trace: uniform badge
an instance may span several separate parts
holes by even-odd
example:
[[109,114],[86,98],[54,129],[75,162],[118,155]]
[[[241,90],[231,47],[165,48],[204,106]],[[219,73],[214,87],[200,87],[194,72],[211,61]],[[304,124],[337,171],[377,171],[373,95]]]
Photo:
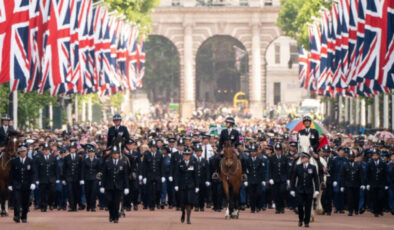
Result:
[[189,166],[187,170],[189,171],[193,171],[194,170],[194,166]]
[[231,135],[231,139],[233,140],[234,139],[234,135]]
[[292,166],[292,163],[290,162],[287,164],[290,166]]
[[27,165],[27,170],[30,170],[31,168],[31,166],[29,165]]
[[311,174],[312,174],[312,169],[308,169],[308,173]]
[[262,163],[263,168],[265,165],[265,163]]
[[311,138],[314,139],[315,138],[314,135],[311,135]]
[[119,170],[123,170],[123,166],[121,166],[120,165]]

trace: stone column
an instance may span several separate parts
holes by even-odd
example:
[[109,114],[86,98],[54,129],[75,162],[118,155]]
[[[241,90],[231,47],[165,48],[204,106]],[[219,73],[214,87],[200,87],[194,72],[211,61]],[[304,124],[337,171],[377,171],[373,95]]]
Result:
[[349,98],[346,98],[345,96],[344,101],[345,99],[344,114],[345,122],[349,122]]
[[380,128],[380,119],[379,102],[379,95],[375,95],[374,98],[374,106],[373,119],[374,117],[373,122],[373,127],[376,128]]
[[388,94],[384,94],[383,97],[383,127],[384,129],[388,129],[389,127],[389,98]]
[[74,106],[74,112],[75,118],[75,122],[78,123],[79,119],[78,103],[78,95],[75,95]]
[[92,102],[92,97],[89,97],[88,100],[88,121],[91,125],[92,119],[92,105],[93,107]]
[[81,110],[81,118],[82,122],[86,122],[86,101],[82,101]]
[[250,111],[253,117],[262,117],[263,113],[262,92],[262,83],[261,60],[260,36],[260,24],[257,17],[255,17],[251,25],[252,27],[252,68],[250,76]]
[[365,128],[366,126],[366,103],[365,99],[361,99],[361,103],[360,124],[362,128]]
[[353,102],[354,102],[353,98],[348,98],[349,104],[349,119],[350,125],[354,125],[354,121],[355,121],[354,117],[353,108]]
[[356,126],[359,126],[360,124],[360,100],[358,99],[354,99],[355,105],[356,103],[355,114],[356,112],[355,117],[355,122]]
[[195,100],[194,96],[195,84],[193,76],[193,64],[194,60],[193,56],[193,52],[192,23],[184,23],[184,53],[183,58],[184,68],[183,91],[183,95],[181,95],[181,118],[190,118],[195,108]]
[[42,123],[43,119],[43,110],[41,107],[39,110],[38,125],[39,129],[42,129],[43,127],[43,121]]
[[49,105],[49,126],[51,130],[53,127],[53,106],[51,102]]
[[343,117],[342,114],[343,116],[342,103],[342,98],[340,95],[338,98],[338,123],[341,125],[343,121]]

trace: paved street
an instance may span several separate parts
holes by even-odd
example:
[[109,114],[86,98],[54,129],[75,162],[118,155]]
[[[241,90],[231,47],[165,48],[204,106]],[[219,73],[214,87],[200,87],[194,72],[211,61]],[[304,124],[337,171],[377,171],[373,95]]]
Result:
[[[119,224],[109,223],[107,213],[103,211],[92,213],[87,213],[86,211],[74,213],[53,211],[43,214],[37,211],[30,212],[27,224],[15,224],[10,217],[0,219],[0,229],[8,230],[29,229],[46,230],[51,229],[94,230],[109,229],[113,230],[118,229],[126,229],[131,230],[135,229],[154,230],[158,229],[163,230],[179,230],[183,229],[214,230],[224,229],[227,230],[248,230],[259,229],[270,230],[301,229],[297,227],[297,217],[293,212],[288,212],[283,215],[275,215],[272,210],[256,214],[252,214],[246,211],[241,213],[239,220],[224,220],[224,212],[218,213],[210,211],[202,213],[192,213],[192,225],[180,224],[180,212],[168,210],[151,212],[143,210],[136,212],[131,212],[127,213],[127,217],[121,219]],[[394,216],[387,214],[383,217],[377,218],[373,217],[369,212],[359,216],[348,217],[347,215],[318,216],[316,222],[311,224],[310,228],[322,230],[327,229],[333,230],[334,228],[339,230],[346,229],[394,229]]]

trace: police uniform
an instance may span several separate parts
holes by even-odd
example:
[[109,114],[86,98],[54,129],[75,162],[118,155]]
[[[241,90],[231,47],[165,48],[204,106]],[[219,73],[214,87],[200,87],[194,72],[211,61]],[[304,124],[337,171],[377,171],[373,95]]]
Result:
[[[175,172],[177,169],[178,164],[182,159],[182,154],[179,150],[175,151],[173,150],[171,154],[170,173],[171,174],[170,176],[173,181],[174,175],[175,177]],[[179,210],[180,209],[179,196],[178,192],[173,190],[174,196],[175,205],[177,210]],[[178,141],[177,146],[184,146],[184,141],[181,137]],[[175,138],[170,138],[168,141],[171,143],[173,143],[176,141]]]
[[224,145],[226,141],[230,141],[232,145],[232,146],[237,147],[239,144],[239,132],[233,127],[235,123],[234,119],[230,117],[227,117],[225,121],[226,123],[230,123],[232,124],[232,128],[228,129],[228,128],[221,131],[220,135],[219,144],[219,148],[218,150],[219,152],[223,150]]
[[[334,198],[335,212],[345,213],[344,212],[344,191],[341,191],[341,187],[342,185],[338,182],[340,182],[341,174],[341,170],[343,166],[347,161],[347,158],[338,156],[333,159],[332,164],[332,168],[331,173],[332,171],[333,188]],[[346,153],[350,150],[347,148],[343,148],[341,147],[337,150],[339,151],[343,149]]]
[[[373,212],[375,216],[383,215],[384,200],[385,194],[385,189],[387,185],[386,170],[386,165],[381,158],[375,161],[371,158],[367,165],[367,189],[369,193],[370,198],[373,205]],[[373,154],[379,154],[378,150],[374,150]]]
[[[8,141],[8,138],[11,133],[15,133],[16,132],[14,128],[13,127],[8,125],[9,126],[4,126],[2,121],[0,129],[0,148],[3,147],[5,147]],[[8,114],[4,114],[1,119],[1,121],[5,120],[10,121],[11,119]]]
[[[102,184],[100,190],[101,193],[106,193],[107,205],[109,212],[109,218],[110,222],[118,223],[119,217],[119,210],[122,193],[126,195],[129,193],[129,182],[128,177],[127,166],[126,162],[120,159],[109,158],[106,161],[103,168],[103,175]],[[119,154],[119,151],[115,146],[111,154]]]
[[[97,196],[98,184],[97,175],[100,169],[100,160],[96,157],[92,157],[94,158],[86,157],[82,162],[82,179],[84,180],[85,186],[85,190],[87,207],[87,211],[92,211],[93,213],[96,209],[96,200]],[[95,150],[93,146],[88,146],[90,147],[87,147],[88,152],[95,152]]]
[[[333,191],[333,174],[334,176],[333,169],[333,157],[331,156],[326,156],[322,158],[324,158],[327,164],[326,171],[327,172],[326,177],[326,185],[322,190],[321,202],[322,204],[323,212],[328,215],[331,215],[332,211]],[[323,151],[326,152],[331,152],[330,146],[326,145],[324,146],[323,147]]]
[[[127,156],[129,160],[130,164],[130,171],[131,175],[129,179],[130,190],[131,190],[129,195],[125,197],[124,202],[125,200],[124,204],[127,203],[124,207],[125,207],[127,211],[130,206],[130,202],[134,204],[133,205],[134,210],[138,210],[138,206],[139,186],[139,181],[142,180],[141,163],[141,155],[139,151],[138,150],[134,151],[133,150],[129,150],[130,154],[128,155]],[[135,143],[134,140],[130,139],[125,143],[127,144],[131,144]]]
[[[300,164],[296,166],[293,176],[291,180],[291,186],[292,190],[291,193],[293,197],[296,196],[298,203],[299,226],[301,226],[304,221],[305,227],[309,227],[309,223],[310,219],[312,202],[314,195],[318,195],[319,191],[318,179],[317,170],[315,166],[308,163],[306,164]],[[309,154],[303,152],[302,157],[306,157],[310,158]]]
[[[12,189],[12,193],[14,194],[15,203],[14,204],[14,221],[18,223],[22,219],[22,222],[26,222],[29,205],[29,201],[30,195],[31,190],[35,190],[36,186],[33,181],[34,170],[33,169],[33,160],[25,156],[24,158],[18,157],[12,160],[9,175],[9,185]],[[26,147],[19,147],[19,151],[26,151]]]
[[[265,181],[268,178],[264,178],[264,168],[266,168],[267,167],[263,161],[258,157],[256,156],[252,157],[251,155],[247,161],[246,165],[247,165],[246,171],[248,176],[247,177],[247,183],[244,184],[249,187],[249,191],[250,201],[251,212],[254,213],[259,206],[260,201],[261,197],[262,185],[263,181],[265,185]],[[255,152],[257,151],[257,147],[253,143],[249,150],[247,151],[251,152],[253,151]]]
[[[76,206],[79,202],[81,197],[81,190],[80,185],[85,184],[82,175],[82,158],[76,153],[71,153],[64,158],[63,167],[63,184],[67,185],[68,190],[69,206],[69,211],[77,211]],[[76,143],[72,143],[69,149],[76,148]],[[82,208],[81,204],[78,205]]]
[[[204,156],[198,157],[196,155],[196,169],[197,175],[199,179],[199,184],[196,186],[199,188],[199,192],[197,195],[196,203],[195,207],[195,211],[204,211],[204,205],[208,200],[208,196],[209,194],[208,189],[210,189],[211,182],[210,182],[209,161],[202,157]],[[196,150],[194,151],[201,151],[202,153],[202,148],[200,144],[196,144]]]
[[[155,210],[155,203],[158,207],[160,205],[161,183],[165,181],[164,175],[165,175],[164,168],[164,162],[162,154],[157,151],[156,152],[146,151],[143,161],[143,174],[144,180],[147,185],[148,195],[148,202],[150,210]],[[156,141],[151,141],[149,145],[152,147],[156,146]]]
[[[286,199],[287,195],[286,191],[287,187],[290,183],[289,178],[288,179],[290,169],[289,165],[289,161],[287,157],[281,154],[277,155],[278,154],[273,154],[269,159],[270,177],[269,181],[272,187],[273,196],[276,207],[276,213],[284,213],[284,206],[285,206],[284,202]],[[282,151],[282,147],[280,143],[275,144],[275,151]]]
[[[60,180],[60,170],[59,170],[56,158],[54,156],[42,154],[36,158],[34,163],[35,167],[35,181],[38,186],[40,194],[40,207],[42,212],[46,212],[48,204],[53,207],[55,200],[55,187],[56,183],[60,183],[59,178]],[[46,143],[44,149],[49,149],[49,147]]]
[[[127,127],[125,126],[119,125],[121,126],[113,126],[109,128],[108,133],[107,143],[107,147],[112,147],[114,143],[114,140],[119,136],[121,136],[124,141],[130,139],[129,133]],[[113,121],[118,120],[122,120],[121,116],[119,114],[115,114],[113,118]]]
[[[310,139],[310,143],[314,150],[314,152],[317,152],[317,148],[319,147],[319,134],[317,130],[312,128],[307,128],[300,130],[298,133],[298,135],[307,136],[309,135]],[[312,119],[308,116],[304,116],[303,118],[303,122],[308,121],[312,122]]]
[[211,178],[212,199],[213,205],[213,210],[219,212],[220,212],[222,208],[223,196],[223,189],[221,180],[217,177],[213,176],[218,174],[214,174],[216,171],[216,160],[217,156],[215,155],[213,155],[209,160],[209,167]]

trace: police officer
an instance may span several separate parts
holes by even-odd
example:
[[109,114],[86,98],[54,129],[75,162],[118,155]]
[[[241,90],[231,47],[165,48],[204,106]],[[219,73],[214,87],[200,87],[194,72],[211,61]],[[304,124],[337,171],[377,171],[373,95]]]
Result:
[[[298,145],[296,141],[290,141],[289,144],[289,149],[286,155],[287,159],[288,157],[289,171],[289,177],[287,178],[292,178],[292,175],[294,171],[296,164],[296,160],[298,160],[299,156],[299,155],[297,152],[297,147]],[[287,204],[290,210],[295,210],[297,206],[296,200],[289,194],[288,195]]]
[[370,199],[373,205],[373,212],[376,218],[377,217],[384,214],[383,213],[385,191],[388,189],[386,178],[386,166],[383,161],[380,157],[380,152],[377,148],[372,151],[372,159],[368,162],[367,167],[367,185],[366,187],[369,192]]
[[124,152],[128,158],[130,163],[130,171],[131,175],[129,179],[129,182],[131,193],[124,198],[124,205],[126,202],[125,208],[128,212],[130,209],[130,202],[134,203],[133,204],[133,208],[136,212],[138,210],[138,206],[139,186],[139,182],[142,181],[141,162],[141,155],[139,151],[138,150],[137,145],[135,141],[131,139],[130,139],[126,141],[126,148]]
[[195,194],[199,192],[198,183],[199,185],[199,179],[196,171],[197,165],[196,161],[191,158],[191,152],[188,148],[183,151],[183,160],[180,161],[175,171],[175,185],[174,187],[175,191],[179,191],[181,209],[182,213],[181,218],[181,222],[184,223],[185,219],[185,210],[187,215],[187,224],[191,224],[190,218],[193,204],[195,200]]
[[164,162],[162,154],[157,151],[157,145],[155,140],[151,140],[149,144],[150,151],[146,152],[143,161],[143,183],[147,185],[148,195],[148,202],[150,210],[154,211],[156,204],[159,209],[160,205],[161,183],[165,183],[165,171]]
[[60,182],[60,171],[58,167],[56,158],[52,155],[50,155],[50,150],[49,146],[46,142],[43,147],[43,154],[38,156],[34,162],[35,168],[35,180],[40,192],[40,207],[42,212],[46,212],[48,204],[50,205],[50,209],[52,206],[55,202],[55,185]]
[[9,123],[11,119],[9,115],[8,114],[4,114],[1,119],[0,136],[0,151],[1,153],[3,149],[4,150],[8,140],[9,134],[15,132],[14,128],[13,127],[9,125]]
[[319,196],[319,188],[317,170],[314,165],[309,164],[309,160],[310,156],[308,153],[302,153],[301,158],[302,164],[297,165],[291,180],[291,189],[290,193],[292,197],[297,197],[298,205],[298,209],[299,221],[298,225],[300,228],[304,222],[304,227],[309,227],[311,211],[312,202],[313,198]]
[[196,170],[198,178],[200,183],[196,186],[199,188],[199,193],[195,195],[197,195],[195,210],[196,211],[204,211],[204,205],[207,200],[208,196],[208,189],[210,189],[211,184],[210,180],[209,167],[209,163],[202,155],[203,150],[201,145],[197,144],[195,148],[196,158]]
[[119,136],[121,136],[123,139],[125,141],[129,139],[130,139],[129,133],[127,127],[121,125],[122,117],[119,115],[121,114],[115,114],[113,117],[114,126],[110,127],[108,131],[107,147],[112,147],[114,143],[114,140]]
[[86,148],[88,153],[88,157],[83,160],[82,165],[82,180],[84,180],[85,184],[86,201],[87,205],[87,211],[95,212],[96,210],[96,201],[98,186],[97,173],[99,172],[100,168],[100,160],[94,155],[96,155],[96,151],[95,147],[91,145],[87,145]]
[[9,175],[9,185],[8,189],[13,192],[15,201],[14,206],[14,222],[19,223],[21,219],[23,223],[27,223],[27,216],[29,204],[30,192],[31,190],[35,190],[36,186],[33,181],[33,160],[27,157],[27,150],[26,146],[22,146],[18,148],[19,156],[11,161],[11,165]]
[[276,210],[276,214],[284,213],[284,200],[286,200],[286,190],[290,185],[290,181],[288,177],[289,175],[289,162],[287,157],[282,155],[282,146],[279,142],[275,144],[275,154],[269,158],[270,178],[269,182],[272,187],[273,196]]
[[314,149],[314,152],[317,152],[317,148],[319,147],[319,134],[317,130],[312,128],[311,129],[312,119],[311,117],[306,115],[306,116],[303,117],[303,124],[305,128],[299,131],[298,135],[309,136],[310,140],[311,147]]
[[247,150],[250,152],[250,156],[247,161],[247,175],[248,173],[247,181],[244,182],[244,186],[249,187],[250,202],[251,212],[254,213],[260,202],[261,197],[262,185],[266,186],[265,185],[267,179],[263,177],[264,175],[263,161],[257,155],[258,148],[255,144],[251,144],[250,148]]
[[[185,142],[184,142],[183,138],[180,138],[177,143],[177,147],[176,149],[172,148],[170,169],[171,173],[170,178],[169,176],[169,181],[172,182],[175,174],[175,170],[177,170],[177,167],[178,163],[182,158],[183,151],[185,146]],[[180,210],[179,195],[177,191],[176,193],[175,189],[173,192],[174,194],[176,210],[178,211]],[[169,138],[169,142],[170,146],[173,146],[176,141],[176,139],[174,138]]]
[[[63,179],[62,183],[67,186],[68,190],[69,206],[69,212],[73,212],[77,211],[76,206],[81,196],[81,190],[80,185],[83,185],[85,183],[82,176],[82,159],[76,152],[77,148],[77,144],[73,141],[69,147],[70,154],[64,158],[63,167]],[[81,206],[80,204],[80,208],[82,208]]]
[[334,158],[332,164],[332,174],[334,198],[335,212],[344,213],[344,190],[340,188],[342,187],[340,183],[341,173],[341,169],[346,162],[347,162],[347,158],[345,156],[345,152],[349,151],[348,150],[348,149],[343,147],[339,147],[338,149],[338,153],[337,157]]
[[[214,151],[215,156],[214,154],[209,160],[209,167],[211,178],[212,199],[213,205],[213,210],[217,212],[220,212],[222,208],[222,204],[223,198],[222,194],[223,194],[221,181],[217,174],[215,174],[216,170],[216,163],[217,155],[220,153]],[[215,150],[218,147],[214,147]]]
[[345,191],[347,199],[347,203],[349,214],[348,212],[348,216],[352,216],[354,210],[356,215],[358,215],[358,207],[359,201],[360,189],[365,190],[365,183],[363,180],[363,171],[360,163],[355,161],[355,154],[351,151],[348,156],[349,161],[344,164],[341,170],[341,181],[340,183],[342,187],[341,189]]
[[333,187],[333,175],[332,171],[333,167],[332,168],[333,157],[329,155],[331,154],[331,150],[329,146],[325,144],[322,148],[322,156],[325,160],[327,162],[327,166],[326,171],[327,172],[326,177],[326,186],[327,187],[323,188],[321,200],[322,205],[324,214],[331,215],[332,211],[332,207]]
[[239,131],[234,128],[235,122],[234,118],[230,117],[227,117],[225,121],[226,125],[227,128],[221,131],[223,132],[220,133],[219,145],[219,151],[220,153],[223,149],[224,145],[226,141],[230,141],[233,146],[236,147],[239,145]]
[[111,157],[105,161],[103,169],[103,175],[102,184],[100,190],[101,193],[106,193],[107,205],[109,212],[109,221],[111,222],[118,223],[119,219],[119,210],[122,192],[125,196],[129,194],[129,182],[126,161],[119,159],[120,155],[119,149],[115,145],[112,150]]

